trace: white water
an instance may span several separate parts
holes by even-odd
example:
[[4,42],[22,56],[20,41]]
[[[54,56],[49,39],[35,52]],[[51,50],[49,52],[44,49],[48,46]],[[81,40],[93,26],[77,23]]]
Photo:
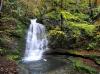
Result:
[[43,53],[47,48],[48,41],[47,40],[45,31],[45,27],[41,24],[36,22],[36,19],[32,19],[31,22],[30,26],[28,30],[26,42],[25,57],[24,55],[23,61],[36,61],[42,59],[42,55]]

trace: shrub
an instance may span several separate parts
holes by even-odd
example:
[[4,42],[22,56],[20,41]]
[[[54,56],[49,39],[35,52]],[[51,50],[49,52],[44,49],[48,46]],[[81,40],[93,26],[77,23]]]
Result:
[[89,66],[85,64],[80,60],[76,58],[69,58],[69,59],[73,64],[73,66],[76,70],[85,72],[89,74],[97,74],[97,73],[96,69]]
[[1,49],[0,47],[0,56],[6,55],[7,54],[7,50],[5,49]]
[[48,34],[49,40],[49,44],[51,48],[62,48],[66,47],[66,38],[67,38],[66,34],[62,31],[54,30],[50,30]]
[[[64,23],[65,25],[62,30],[66,33],[67,37],[67,41],[68,45],[66,46],[73,48],[81,48],[85,47],[85,49],[88,49],[86,48],[91,49],[89,48],[94,49],[96,45],[95,43],[94,45],[92,41],[94,40],[94,38],[96,30],[96,26],[91,24],[85,23],[80,23],[72,22],[68,21],[68,22],[65,21]],[[92,44],[93,46],[94,47],[91,46]]]
[[94,37],[95,39],[96,44],[97,42],[97,47],[100,48],[100,34],[99,34]]
[[84,30],[84,34],[91,36],[93,36],[95,31],[96,31],[96,26],[94,25],[89,24],[85,23],[80,23],[70,22],[69,25],[70,27],[75,28],[79,28],[81,31]]
[[87,50],[95,49],[97,44],[92,42],[93,43],[89,43],[87,47]]

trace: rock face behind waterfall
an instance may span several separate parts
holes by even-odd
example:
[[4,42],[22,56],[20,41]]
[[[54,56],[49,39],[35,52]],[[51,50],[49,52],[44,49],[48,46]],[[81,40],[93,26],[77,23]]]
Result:
[[25,56],[23,60],[26,61],[31,61],[40,60],[42,56],[42,54],[45,50],[47,47],[48,42],[46,37],[45,28],[43,25],[36,22],[36,19],[32,19],[31,22],[30,26],[28,30],[26,41],[26,45]]

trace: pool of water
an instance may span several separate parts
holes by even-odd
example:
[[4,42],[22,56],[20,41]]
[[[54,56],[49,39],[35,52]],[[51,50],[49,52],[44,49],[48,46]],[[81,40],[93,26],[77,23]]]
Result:
[[71,62],[67,59],[69,57],[65,56],[53,55],[55,56],[51,55],[53,56],[50,55],[48,56],[46,56],[42,59],[38,61],[30,62],[21,62],[20,65],[20,69],[19,74],[82,74],[84,73],[79,73],[76,71],[74,69]]

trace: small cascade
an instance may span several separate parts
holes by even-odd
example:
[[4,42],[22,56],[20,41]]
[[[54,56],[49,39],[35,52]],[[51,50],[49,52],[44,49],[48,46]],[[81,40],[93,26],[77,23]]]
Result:
[[36,22],[36,19],[32,19],[31,22],[30,26],[28,30],[26,41],[26,45],[25,54],[23,60],[24,61],[36,61],[42,59],[42,55],[43,53],[47,48],[48,41],[47,40],[45,31],[45,27],[41,24]]

